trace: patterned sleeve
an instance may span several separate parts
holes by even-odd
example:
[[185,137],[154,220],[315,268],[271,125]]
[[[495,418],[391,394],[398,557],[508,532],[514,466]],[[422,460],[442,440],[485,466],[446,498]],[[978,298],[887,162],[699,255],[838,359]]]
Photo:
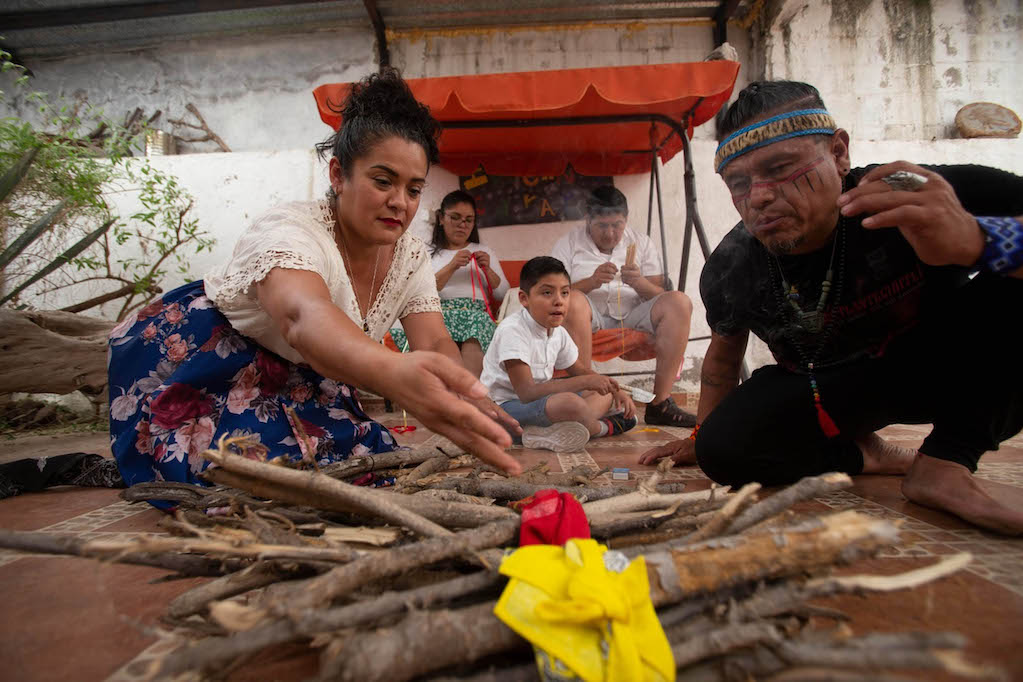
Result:
[[221,305],[247,293],[253,285],[258,284],[275,268],[303,270],[314,272],[327,280],[328,260],[324,251],[327,238],[314,212],[308,206],[286,205],[275,208],[258,218],[240,237],[227,264],[206,276],[207,293],[216,305]]

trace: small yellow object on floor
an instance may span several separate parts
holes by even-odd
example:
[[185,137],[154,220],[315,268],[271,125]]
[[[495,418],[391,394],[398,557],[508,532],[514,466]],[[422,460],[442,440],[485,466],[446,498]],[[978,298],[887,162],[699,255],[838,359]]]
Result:
[[503,560],[500,571],[511,578],[494,611],[498,618],[535,646],[541,679],[549,679],[551,673],[563,676],[569,671],[581,679],[590,682],[646,681],[657,682],[675,680],[675,667],[671,649],[651,603],[645,561],[642,555],[630,562],[621,552],[611,551],[593,539],[572,539],[563,546],[533,545],[522,547]]

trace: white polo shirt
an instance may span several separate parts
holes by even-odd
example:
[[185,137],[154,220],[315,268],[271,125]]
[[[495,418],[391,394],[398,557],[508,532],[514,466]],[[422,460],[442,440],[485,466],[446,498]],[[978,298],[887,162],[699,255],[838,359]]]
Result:
[[507,360],[519,360],[529,365],[534,382],[539,383],[551,380],[556,369],[565,369],[573,365],[578,357],[578,348],[564,328],[557,327],[549,331],[536,322],[527,309],[523,308],[507,318],[498,326],[484,359],[481,381],[486,387],[491,398],[499,404],[518,398],[504,364]]
[[[650,237],[638,233],[627,227],[611,255],[601,252],[590,236],[585,224],[568,233],[556,243],[550,255],[564,262],[573,283],[590,277],[599,266],[610,261],[620,269],[624,266],[629,244],[636,244],[636,262],[643,276],[663,275],[663,267],[657,250]],[[587,293],[597,311],[616,319],[624,319],[637,306],[644,301],[635,289],[616,278]],[[621,293],[621,305],[619,310],[619,288]]]

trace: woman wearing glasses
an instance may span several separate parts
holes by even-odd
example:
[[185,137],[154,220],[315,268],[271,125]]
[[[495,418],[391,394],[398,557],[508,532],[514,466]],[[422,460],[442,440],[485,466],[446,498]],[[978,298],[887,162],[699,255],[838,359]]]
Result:
[[494,251],[480,242],[476,220],[476,205],[472,196],[460,189],[446,195],[435,215],[432,239],[432,264],[441,301],[442,313],[447,329],[460,349],[464,366],[478,377],[482,373],[483,358],[497,326],[488,311],[489,297],[500,300],[508,290],[507,283],[499,273],[499,261]]

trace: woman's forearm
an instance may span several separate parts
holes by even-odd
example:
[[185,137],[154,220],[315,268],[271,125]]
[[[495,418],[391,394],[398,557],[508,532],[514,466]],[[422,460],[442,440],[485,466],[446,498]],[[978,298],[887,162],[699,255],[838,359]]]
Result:
[[328,378],[368,389],[382,394],[386,392],[386,371],[381,371],[388,361],[393,359],[394,353],[371,339],[343,312],[329,301],[315,300],[299,306],[278,324],[284,338],[315,371]]
[[452,267],[454,262],[452,262],[435,272],[436,286],[438,291],[444,288],[454,273],[456,268]]
[[489,265],[485,270],[486,275],[491,289],[496,290],[500,285],[502,280],[499,274],[493,270]]

